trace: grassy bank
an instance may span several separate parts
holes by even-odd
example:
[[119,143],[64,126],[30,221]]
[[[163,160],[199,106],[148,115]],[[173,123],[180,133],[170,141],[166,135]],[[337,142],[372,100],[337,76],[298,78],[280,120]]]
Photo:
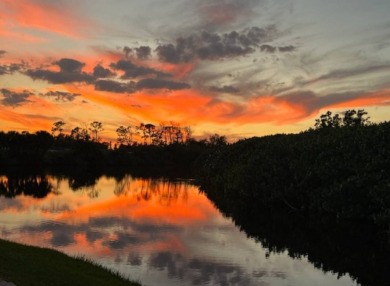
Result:
[[72,258],[64,254],[54,250],[40,248],[22,245],[7,241],[0,240],[0,278],[13,283],[19,286],[35,285],[33,286],[54,285],[58,286],[65,285],[78,285],[83,286],[92,285],[96,286],[100,285],[104,286],[108,285],[112,286],[119,285],[135,286],[140,284],[128,281],[116,274],[100,266],[92,264],[84,259]]

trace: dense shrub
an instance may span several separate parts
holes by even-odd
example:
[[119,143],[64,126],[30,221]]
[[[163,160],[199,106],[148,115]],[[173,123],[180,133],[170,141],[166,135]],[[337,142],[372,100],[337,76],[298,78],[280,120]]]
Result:
[[300,210],[331,213],[339,217],[350,218],[363,218],[384,219],[389,218],[390,200],[390,123],[383,123],[375,125],[335,128],[326,128],[306,131],[296,135],[278,135],[247,139],[217,150],[208,156],[202,163],[199,176],[203,187],[207,192],[218,192],[228,197],[235,197],[241,200],[249,200],[265,206],[284,206],[296,210]]

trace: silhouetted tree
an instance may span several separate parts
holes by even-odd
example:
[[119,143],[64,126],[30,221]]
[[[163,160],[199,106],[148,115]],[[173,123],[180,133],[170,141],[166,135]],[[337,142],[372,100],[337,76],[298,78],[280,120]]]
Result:
[[93,138],[95,142],[97,142],[99,141],[99,137],[98,136],[99,132],[103,131],[103,124],[101,122],[95,121],[90,124],[90,128],[89,129],[93,135]]
[[63,121],[58,121],[54,123],[52,128],[51,129],[52,135],[57,137],[58,138],[62,137],[63,135],[63,127],[66,123]]
[[222,136],[218,134],[214,134],[209,137],[207,141],[208,145],[213,146],[223,146],[227,145],[227,140],[225,136]]
[[133,135],[134,133],[131,126],[123,127],[125,126],[121,126],[116,130],[118,138],[117,139],[118,143],[126,145],[130,145],[132,143],[133,139]]
[[320,118],[315,120],[315,127],[316,129],[329,128],[334,128],[341,127],[342,123],[341,119],[338,113],[332,116],[332,112],[331,111],[327,111],[326,113],[321,115]]
[[355,110],[349,110],[345,111],[343,121],[344,126],[349,127],[365,126],[366,125],[370,123],[369,120],[370,117],[367,117],[368,113],[363,109],[357,111]]
[[148,139],[149,139],[149,142],[152,143],[154,138],[156,138],[156,129],[155,125],[149,123],[147,124],[141,123],[139,127],[137,129],[141,131],[142,132],[142,136],[141,136],[144,141],[145,145],[146,144]]
[[90,135],[88,134],[88,130],[84,128],[76,127],[71,130],[71,135],[70,133],[71,138],[76,139],[74,140],[89,141],[90,139]]
[[346,127],[351,127],[364,126],[370,123],[369,120],[370,117],[367,117],[367,112],[363,109],[358,111],[354,110],[348,110],[344,112],[343,118],[342,119],[338,113],[332,116],[332,112],[328,111],[320,116],[320,118],[315,120],[315,129],[331,128]]

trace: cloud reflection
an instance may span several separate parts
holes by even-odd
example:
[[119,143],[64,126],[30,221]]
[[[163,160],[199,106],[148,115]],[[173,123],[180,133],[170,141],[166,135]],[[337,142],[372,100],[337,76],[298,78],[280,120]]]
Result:
[[[182,182],[171,182],[166,180],[136,179],[129,176],[118,178],[100,177],[92,187],[101,190],[99,197],[91,198],[85,190],[72,190],[69,183],[72,179],[57,178],[48,176],[47,181],[56,188],[56,194],[52,193],[39,200],[23,194],[12,199],[0,198],[0,209],[4,226],[0,228],[2,237],[29,244],[58,249],[72,255],[84,255],[128,276],[135,277],[147,285],[226,285],[268,285],[290,281],[291,263],[292,259],[285,255],[282,262],[264,258],[266,253],[259,245],[249,239],[234,226],[232,221],[223,217],[206,197],[195,186]],[[304,264],[300,269],[307,269]]]

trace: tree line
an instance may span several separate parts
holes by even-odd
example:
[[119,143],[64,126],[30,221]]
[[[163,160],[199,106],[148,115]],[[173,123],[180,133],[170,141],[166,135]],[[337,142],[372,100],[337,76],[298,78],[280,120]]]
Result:
[[330,111],[322,115],[315,121],[314,127],[298,134],[280,134],[242,140],[213,152],[202,162],[198,176],[206,193],[217,193],[241,203],[256,204],[263,207],[279,207],[301,212],[327,213],[340,218],[362,219],[384,221],[390,226],[390,144],[390,122],[374,124],[369,122],[368,114],[364,110],[350,111],[334,115]]
[[[192,130],[190,126],[181,127],[179,123],[171,122],[167,123],[160,123],[158,126],[150,123],[141,123],[137,126],[129,125],[120,125],[116,130],[117,139],[116,137],[117,146],[125,145],[126,146],[140,144],[166,145],[179,143],[181,144],[186,142],[192,138]],[[74,127],[69,134],[64,134],[64,126],[67,124],[61,120],[53,123],[53,127],[51,129],[51,134],[58,139],[69,137],[75,140],[100,142],[101,140],[100,134],[104,129],[103,123],[99,121],[94,121],[89,124],[89,126],[83,127]]]
[[347,110],[341,113],[336,113],[332,115],[332,111],[328,111],[320,116],[319,118],[315,120],[315,124],[314,125],[315,129],[339,128],[344,127],[354,127],[365,126],[371,124],[369,119],[368,114],[364,109],[357,110],[351,109],[353,110]]
[[113,170],[120,170],[124,172],[159,173],[167,175],[164,170],[173,174],[178,172],[190,174],[199,158],[205,153],[212,149],[221,147],[228,144],[225,136],[214,134],[199,140],[192,137],[191,127],[182,127],[177,123],[155,125],[142,123],[137,126],[119,126],[116,131],[117,137],[115,142],[104,142],[101,138],[101,133],[104,129],[103,123],[99,121],[94,121],[84,127],[75,127],[67,133],[65,129],[66,125],[65,121],[55,121],[50,132],[41,130],[34,133],[10,131],[6,132],[0,131],[0,171],[12,168],[41,169],[49,169],[68,174],[74,170],[103,173]]

